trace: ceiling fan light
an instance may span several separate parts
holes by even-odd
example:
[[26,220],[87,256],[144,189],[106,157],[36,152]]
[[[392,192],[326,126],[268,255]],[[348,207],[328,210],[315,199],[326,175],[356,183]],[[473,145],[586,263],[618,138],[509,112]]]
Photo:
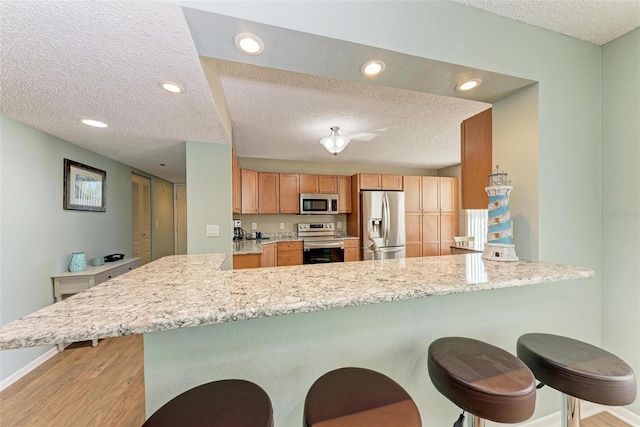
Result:
[[259,55],[264,51],[264,44],[262,40],[254,34],[248,33],[241,33],[235,36],[235,44],[238,49],[245,54],[254,56]]
[[470,79],[458,85],[456,88],[457,91],[465,91],[470,90],[480,85],[482,81],[482,80],[478,78],[473,78],[475,79]]
[[350,143],[350,139],[344,136],[340,136],[338,132],[339,128],[340,127],[334,126],[331,130],[330,136],[321,139],[320,142],[327,150],[334,155],[336,155],[343,151],[345,147]]
[[379,75],[383,72],[387,65],[383,61],[377,60],[372,60],[365,63],[361,66],[361,73],[366,77],[375,77]]

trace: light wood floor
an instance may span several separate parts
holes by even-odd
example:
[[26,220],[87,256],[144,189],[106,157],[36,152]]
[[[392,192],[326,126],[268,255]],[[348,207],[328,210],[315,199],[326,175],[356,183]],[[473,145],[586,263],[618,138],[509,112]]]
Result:
[[[143,343],[141,334],[136,336],[113,338],[101,340],[98,348],[92,348],[89,342],[73,344],[0,393],[0,427],[48,427],[52,426],[87,427],[98,426],[139,427],[145,419],[143,356]],[[606,412],[603,412],[582,420],[582,427],[633,427]],[[425,426],[430,425],[426,419]]]
[[0,427],[98,426],[139,427],[145,420],[143,356],[143,343],[141,335],[100,340],[99,348],[92,348],[90,342],[74,343],[63,352],[56,355],[15,383],[0,392]]

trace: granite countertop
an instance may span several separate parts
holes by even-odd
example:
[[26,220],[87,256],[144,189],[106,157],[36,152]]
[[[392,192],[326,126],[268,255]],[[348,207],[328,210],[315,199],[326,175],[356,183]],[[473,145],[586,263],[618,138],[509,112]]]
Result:
[[1,327],[0,328],[0,350],[143,333],[256,318],[268,317],[400,300],[512,287],[595,276],[593,270],[572,266],[530,261],[508,262],[485,261],[479,254],[322,264],[238,270],[220,270],[226,254],[167,256]]

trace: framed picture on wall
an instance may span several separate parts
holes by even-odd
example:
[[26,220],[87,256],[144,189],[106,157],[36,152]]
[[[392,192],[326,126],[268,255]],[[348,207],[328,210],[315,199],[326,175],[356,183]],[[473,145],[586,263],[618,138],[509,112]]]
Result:
[[106,212],[106,172],[65,158],[64,163],[63,205],[65,210],[74,210]]

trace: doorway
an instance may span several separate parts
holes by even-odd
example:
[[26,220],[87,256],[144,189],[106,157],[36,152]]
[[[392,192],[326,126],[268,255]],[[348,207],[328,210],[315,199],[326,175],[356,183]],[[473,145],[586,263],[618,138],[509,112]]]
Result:
[[132,173],[131,178],[132,197],[133,233],[133,257],[139,257],[141,266],[151,261],[151,222],[150,199],[151,192],[150,190],[151,182],[149,178],[143,177]]
[[175,226],[176,224],[175,233],[175,254],[180,255],[187,254],[187,210],[186,189],[186,185],[182,184],[175,184]]

